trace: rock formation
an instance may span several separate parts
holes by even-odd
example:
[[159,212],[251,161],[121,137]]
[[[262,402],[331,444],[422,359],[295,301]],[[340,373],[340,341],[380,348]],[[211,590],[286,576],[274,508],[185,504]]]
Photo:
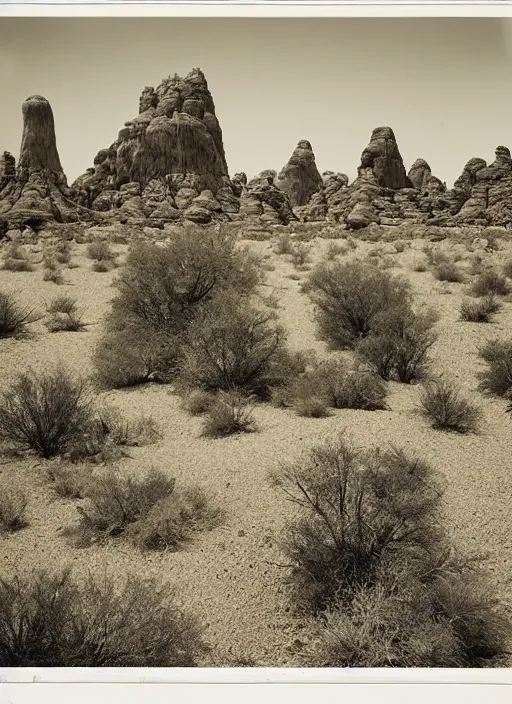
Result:
[[244,219],[254,220],[258,219],[262,222],[269,224],[285,224],[298,219],[293,210],[288,195],[275,184],[276,172],[272,170],[265,170],[244,185],[240,197],[240,216]]
[[426,187],[432,175],[431,169],[428,163],[422,159],[417,159],[411,167],[408,173],[408,178],[414,188],[422,192]]
[[77,207],[70,197],[70,193],[57,150],[53,112],[48,101],[43,96],[35,95],[28,98],[22,105],[23,125],[22,139],[17,169],[14,157],[8,152],[4,152],[0,164],[0,213],[10,224],[19,225],[26,224],[40,226],[50,220],[65,222],[76,220],[78,216]]
[[140,98],[138,116],[126,123],[113,144],[96,155],[93,167],[73,183],[72,188],[78,201],[87,207],[104,211],[119,208],[119,216],[127,218],[152,218],[164,220],[174,220],[181,216],[196,222],[208,222],[214,217],[237,213],[239,205],[235,189],[229,178],[220,126],[215,113],[215,106],[204,75],[200,69],[194,69],[183,79],[176,75],[163,81],[157,88],[145,87]]
[[297,145],[289,160],[279,174],[276,185],[288,195],[290,203],[293,208],[307,205],[313,194],[320,190],[322,183],[322,178],[316,166],[315,159],[311,144],[306,140],[301,140]]

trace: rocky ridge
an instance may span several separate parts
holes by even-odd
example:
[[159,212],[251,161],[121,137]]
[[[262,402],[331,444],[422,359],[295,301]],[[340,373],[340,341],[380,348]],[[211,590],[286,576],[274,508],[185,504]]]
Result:
[[375,128],[362,154],[357,177],[351,184],[346,174],[327,171],[320,175],[311,143],[302,139],[281,171],[266,170],[249,180],[244,172],[229,176],[222,135],[213,100],[202,70],[194,68],[185,78],[169,77],[156,87],[145,87],[139,99],[139,115],[124,124],[115,142],[95,155],[94,164],[69,187],[57,151],[53,113],[49,102],[41,96],[30,96],[22,106],[23,133],[18,164],[7,150],[0,157],[0,237],[9,229],[30,225],[37,230],[49,221],[64,222],[88,220],[159,226],[186,221],[204,225],[213,221],[243,221],[245,228],[286,225],[295,221],[340,223],[353,230],[373,224],[392,226],[405,221],[443,226],[470,225],[512,225],[512,159],[508,147],[498,146],[491,164],[480,158],[470,158],[451,189],[433,174],[427,161],[418,158],[407,172],[392,128],[385,126]]

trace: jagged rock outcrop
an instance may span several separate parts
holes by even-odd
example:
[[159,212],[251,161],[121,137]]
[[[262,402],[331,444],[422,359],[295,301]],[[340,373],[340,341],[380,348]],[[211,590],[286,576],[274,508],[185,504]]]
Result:
[[208,222],[214,217],[237,213],[239,206],[235,188],[229,179],[221,129],[215,113],[215,106],[204,75],[200,69],[193,69],[184,79],[177,76],[163,80],[157,88],[145,87],[139,101],[139,115],[125,124],[114,144],[96,154],[93,167],[73,183],[72,188],[79,202],[93,209],[104,210],[118,209],[121,217],[175,219],[181,215],[196,222]]
[[413,186],[407,175],[393,130],[389,127],[379,127],[373,130],[369,144],[362,153],[360,169],[371,169],[376,181],[379,186],[396,190]]
[[77,220],[81,209],[73,202],[61,164],[57,148],[53,113],[49,103],[43,96],[35,95],[28,98],[22,105],[23,127],[20,155],[17,166],[13,156],[8,152],[4,152],[0,165],[0,214],[11,224],[17,226],[25,224],[40,226],[50,220],[61,222],[69,222]]
[[429,165],[425,160],[420,158],[413,163],[408,173],[408,178],[414,188],[420,191],[424,191],[432,175],[431,169]]
[[[409,204],[417,198],[417,193],[406,173],[402,158],[392,129],[388,127],[380,127],[373,130],[369,143],[362,153],[357,179],[347,187],[341,188],[328,206],[327,215],[336,221],[344,222],[353,229],[365,227],[372,223],[394,224],[404,217],[404,205],[406,210],[415,212],[416,208]],[[397,193],[401,194],[402,203],[396,201],[395,197]]]
[[488,166],[483,160],[471,160],[470,170],[467,164],[462,177],[454,185],[454,190],[465,188],[464,195],[469,191],[469,195],[455,217],[456,223],[490,225],[506,225],[512,222],[512,161],[510,150],[503,146],[497,146],[495,153],[495,161]]
[[[262,222],[269,224],[287,224],[298,219],[293,210],[288,195],[275,184],[277,173],[271,169],[262,172],[244,185],[240,197],[240,216],[244,219],[254,220],[258,219]],[[243,180],[237,180],[238,185]]]
[[288,195],[290,203],[293,208],[304,206],[308,204],[313,194],[319,191],[322,185],[322,178],[316,166],[315,157],[310,142],[306,140],[301,140],[297,145],[289,160],[278,175],[276,185]]

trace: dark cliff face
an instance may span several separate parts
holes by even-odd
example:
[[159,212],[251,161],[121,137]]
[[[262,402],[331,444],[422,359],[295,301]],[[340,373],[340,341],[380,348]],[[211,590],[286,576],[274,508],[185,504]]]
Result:
[[312,195],[320,190],[322,183],[322,178],[316,166],[315,159],[311,144],[306,140],[301,140],[297,145],[289,160],[279,174],[277,184],[288,196],[292,207],[305,206],[310,200]]

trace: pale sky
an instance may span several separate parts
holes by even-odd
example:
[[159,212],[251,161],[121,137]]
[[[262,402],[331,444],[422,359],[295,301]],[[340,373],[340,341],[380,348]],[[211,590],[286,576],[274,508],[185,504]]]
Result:
[[70,183],[92,163],[96,152],[112,143],[125,122],[137,114],[139,95],[146,84],[155,86],[169,74],[185,75],[193,66],[204,69],[220,121],[230,174],[244,170],[250,177],[266,168],[280,170],[301,138],[311,141],[319,170],[343,171],[354,179],[361,154],[375,126],[392,126],[407,170],[418,156],[427,160],[435,174],[451,185],[469,158],[480,157],[492,162],[496,145],[512,146],[512,45],[508,19],[339,19],[23,18],[0,18],[0,93],[2,97],[0,151],[8,150],[18,157],[22,129],[21,104],[31,94],[42,94],[53,106],[60,157]]

